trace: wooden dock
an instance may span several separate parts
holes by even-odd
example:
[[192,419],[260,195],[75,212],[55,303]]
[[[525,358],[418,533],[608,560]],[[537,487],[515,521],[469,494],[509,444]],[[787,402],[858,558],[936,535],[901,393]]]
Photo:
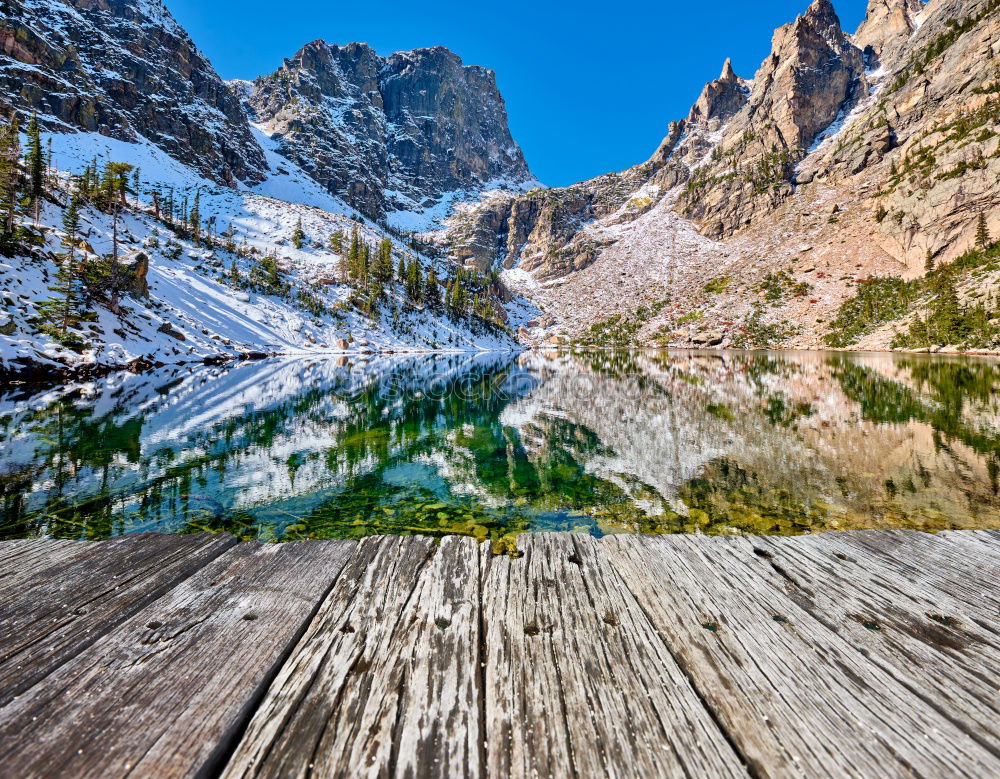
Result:
[[520,557],[496,556],[467,538],[382,537],[356,542],[303,542],[280,545],[238,544],[226,536],[135,536],[97,543],[51,540],[0,543],[0,776],[13,777],[489,776],[493,777],[1000,776],[1000,532],[869,531],[786,538],[522,535]]

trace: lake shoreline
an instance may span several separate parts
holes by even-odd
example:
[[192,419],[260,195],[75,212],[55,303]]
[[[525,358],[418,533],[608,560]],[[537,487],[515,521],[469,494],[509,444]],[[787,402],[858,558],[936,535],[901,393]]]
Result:
[[974,350],[964,351],[928,348],[906,349],[798,348],[739,349],[730,347],[692,346],[665,347],[653,346],[635,346],[631,347],[597,346],[580,347],[548,345],[523,345],[519,348],[502,350],[490,349],[382,349],[366,347],[355,350],[331,350],[300,352],[247,350],[235,354],[221,353],[198,359],[163,362],[141,357],[124,364],[93,363],[67,364],[20,358],[0,367],[0,386],[47,385],[63,385],[103,378],[119,373],[141,374],[156,369],[175,366],[229,365],[270,359],[333,358],[366,358],[390,355],[423,355],[553,353],[671,352],[706,353],[715,354],[734,353],[749,354],[765,352],[790,353],[823,352],[828,353],[1000,357],[1000,350]]

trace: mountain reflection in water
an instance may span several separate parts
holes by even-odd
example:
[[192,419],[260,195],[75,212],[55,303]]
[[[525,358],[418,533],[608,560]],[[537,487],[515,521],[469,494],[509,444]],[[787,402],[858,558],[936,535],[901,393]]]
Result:
[[126,533],[222,531],[263,540],[350,538],[383,533],[466,534],[509,548],[518,532],[534,531],[791,534],[855,528],[901,527],[925,530],[1000,527],[997,468],[1000,461],[1000,362],[980,358],[827,353],[604,352],[583,354],[380,356],[365,360],[278,360],[227,367],[177,367],[43,391],[0,387],[0,538],[48,536],[97,539]]

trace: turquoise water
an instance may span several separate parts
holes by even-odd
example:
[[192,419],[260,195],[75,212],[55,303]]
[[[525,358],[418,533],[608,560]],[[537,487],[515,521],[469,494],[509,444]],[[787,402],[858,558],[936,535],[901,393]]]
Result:
[[367,360],[275,360],[228,367],[184,366],[61,388],[0,387],[0,537],[104,538],[125,533],[225,531],[262,540],[349,538],[381,533],[466,534],[509,548],[518,532],[566,530],[596,534],[685,532],[788,534],[863,527],[957,528],[999,526],[1000,362],[978,358],[827,353],[603,352],[572,354],[374,356]]

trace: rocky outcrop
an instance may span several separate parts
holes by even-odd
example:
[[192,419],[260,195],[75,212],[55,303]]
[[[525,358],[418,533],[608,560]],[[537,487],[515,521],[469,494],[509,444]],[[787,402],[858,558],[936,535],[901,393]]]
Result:
[[[623,222],[632,221],[650,208],[658,194],[680,183],[688,171],[675,163],[673,156],[685,132],[685,121],[670,124],[668,133],[652,157],[644,163],[620,173],[610,174],[565,188],[537,189],[524,194],[502,193],[461,208],[449,221],[448,230],[439,236],[439,242],[459,261],[472,260],[481,271],[499,264],[506,268],[519,267],[533,273],[541,280],[549,280],[588,267],[603,247],[581,231],[589,222],[616,214]],[[649,189],[649,195],[640,192],[644,187]]]
[[509,133],[505,104],[497,88],[494,72],[475,66],[464,66],[457,55],[441,47],[398,53],[384,59],[366,44],[333,45],[318,40],[304,47],[273,74],[255,81],[247,102],[257,122],[280,143],[281,151],[309,172],[325,188],[374,218],[392,211],[419,211],[432,205],[448,192],[460,191],[471,196],[489,186],[519,187],[533,180],[521,151]]
[[751,90],[745,81],[738,78],[732,66],[731,60],[726,58],[720,78],[708,83],[692,108],[687,119],[689,125],[702,124],[707,125],[714,121],[724,123],[741,110],[746,104]]
[[263,152],[254,139],[240,105],[185,32],[176,23],[159,0],[1,0],[0,11],[0,111],[18,110],[22,115],[36,114],[48,131],[86,130],[133,142],[142,137],[217,182],[232,185],[239,181],[252,184],[263,179],[266,168]]
[[774,33],[771,52],[758,70],[745,106],[734,115],[709,164],[700,167],[678,202],[680,212],[701,224],[707,235],[721,238],[747,226],[760,214],[772,211],[793,192],[792,182],[794,167],[819,135],[868,92],[864,55],[845,35],[830,0],[814,0],[804,15]]
[[[1000,38],[997,34],[1000,0],[938,0],[926,6],[916,0],[871,0],[867,19],[853,36],[846,35],[829,0],[815,0],[801,17],[775,32],[771,52],[752,81],[742,82],[726,67],[721,78],[707,85],[686,119],[672,125],[670,134],[650,160],[636,168],[566,188],[489,201],[463,211],[449,230],[446,242],[458,256],[472,256],[483,268],[496,261],[531,273],[524,286],[555,324],[526,327],[525,340],[540,343],[553,335],[594,338],[594,325],[612,319],[618,324],[596,328],[604,337],[617,338],[628,321],[641,342],[662,345],[709,344],[724,333],[723,344],[784,343],[800,347],[819,347],[839,304],[856,293],[857,284],[873,275],[921,276],[928,262],[946,264],[972,246],[980,214],[991,236],[1000,238]],[[971,297],[993,296],[994,276],[968,282]],[[866,345],[884,349],[893,335],[888,330]],[[525,276],[509,276],[516,286]]]
[[852,38],[855,45],[862,49],[870,48],[882,62],[889,62],[917,28],[917,19],[924,9],[924,0],[869,0],[865,19]]

